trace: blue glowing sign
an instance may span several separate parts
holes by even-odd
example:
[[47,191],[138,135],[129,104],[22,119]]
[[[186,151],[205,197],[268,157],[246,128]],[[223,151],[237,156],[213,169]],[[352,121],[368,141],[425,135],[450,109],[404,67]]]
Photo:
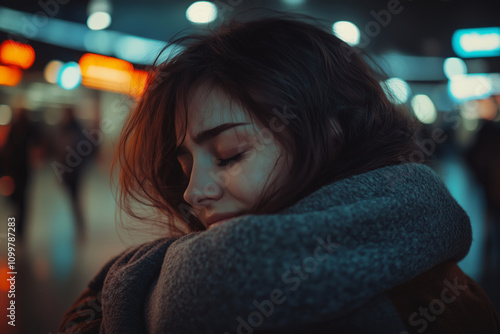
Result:
[[491,27],[487,28],[480,28],[462,29],[455,31],[452,37],[452,45],[453,49],[457,55],[463,58],[491,57],[500,56],[500,27]]

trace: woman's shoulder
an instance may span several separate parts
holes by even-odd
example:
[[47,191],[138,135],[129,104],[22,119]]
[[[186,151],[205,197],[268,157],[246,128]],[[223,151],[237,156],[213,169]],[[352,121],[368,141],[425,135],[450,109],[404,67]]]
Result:
[[500,321],[492,303],[480,285],[464,273],[454,261],[446,261],[402,284],[389,290],[387,294],[402,320],[411,332],[420,333],[424,331],[431,333],[470,333],[474,332],[481,333],[500,333]]
[[355,310],[324,324],[320,324],[320,330],[314,332],[323,333],[333,330],[337,333],[456,333],[500,333],[500,324],[498,316],[491,302],[479,284],[473,280],[462,271],[454,261],[445,261],[425,272],[371,299]]
[[106,279],[112,272],[119,271],[123,273],[129,271],[130,267],[135,266],[146,265],[147,263],[151,264],[150,260],[152,259],[161,260],[170,244],[178,238],[160,238],[138,245],[130,246],[123,251],[106,262],[88,284],[88,288],[95,290],[101,290]]

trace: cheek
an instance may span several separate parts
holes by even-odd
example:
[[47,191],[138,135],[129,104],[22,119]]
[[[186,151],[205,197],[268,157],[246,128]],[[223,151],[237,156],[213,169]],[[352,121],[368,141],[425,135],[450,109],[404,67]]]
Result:
[[232,176],[227,189],[235,198],[251,206],[258,200],[263,190],[266,181],[273,168],[276,158],[276,154],[273,150],[265,149],[261,151],[255,150],[250,154],[246,160],[242,162],[239,172]]
[[257,167],[256,161],[255,159],[251,161],[246,161],[241,164],[240,167],[234,170],[227,187],[227,192],[229,192],[232,197],[250,207],[258,199],[258,191],[261,187],[259,182],[257,182],[261,177],[259,169]]

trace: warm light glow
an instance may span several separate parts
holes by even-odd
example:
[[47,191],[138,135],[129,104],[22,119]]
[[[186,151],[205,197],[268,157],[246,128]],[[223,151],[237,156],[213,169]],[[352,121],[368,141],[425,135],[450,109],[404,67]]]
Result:
[[478,100],[478,111],[479,117],[490,121],[495,119],[497,115],[497,106],[493,98],[490,98],[486,99]]
[[111,17],[109,13],[105,12],[93,12],[88,18],[87,22],[87,26],[92,30],[101,30],[105,29],[110,26],[111,22]]
[[63,64],[61,61],[55,60],[51,60],[46,66],[44,70],[44,77],[46,81],[53,84],[57,83],[57,79],[61,70]]
[[130,87],[131,87],[130,91],[130,95],[136,96],[140,96],[143,94],[146,87],[147,80],[148,76],[148,71],[136,70],[132,74]]
[[15,183],[12,177],[8,176],[2,176],[4,177],[0,177],[0,195],[7,196],[9,196],[14,193],[15,187]]
[[189,7],[186,11],[186,18],[190,21],[194,23],[208,23],[214,21],[217,16],[217,7],[212,3],[208,1],[197,1],[189,6]]
[[17,67],[5,66],[0,65],[0,85],[10,86],[14,86],[17,85],[20,81],[22,77],[22,71],[18,68]]
[[10,131],[11,127],[10,125],[3,125],[5,126],[0,126],[0,151],[4,146],[5,144]]
[[123,60],[111,57],[88,53],[83,55],[79,62],[82,73],[82,84],[91,88],[110,91],[132,95],[136,96],[142,94],[146,85],[147,71],[134,70],[133,64]]
[[3,42],[0,46],[0,62],[6,65],[14,65],[26,69],[30,68],[33,64],[35,59],[35,54],[34,50],[30,45],[17,42],[10,40],[8,40]]
[[130,84],[131,78],[131,74],[133,71],[133,65],[126,61],[111,57],[93,54],[84,54],[81,58],[79,62],[82,73],[83,85],[88,87],[107,90],[120,92],[126,89]]
[[6,260],[5,260],[1,267],[0,268],[1,277],[3,278],[0,282],[0,290],[4,291],[5,293],[10,290],[10,281],[8,281],[4,278],[9,276],[6,274],[11,271],[7,265]]

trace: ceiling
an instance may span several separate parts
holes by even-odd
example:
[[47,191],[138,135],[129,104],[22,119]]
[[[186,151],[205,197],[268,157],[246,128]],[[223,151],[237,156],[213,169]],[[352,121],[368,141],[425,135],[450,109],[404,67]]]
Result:
[[[375,20],[373,14],[388,9],[388,6],[394,6],[401,12],[391,15],[388,25],[380,28],[380,33],[373,37],[366,36],[369,41],[366,47],[369,52],[381,53],[394,50],[407,54],[415,55],[448,57],[455,55],[451,47],[451,36],[456,29],[495,26],[500,26],[500,1],[488,0],[465,1],[461,0],[400,0],[358,0],[354,1],[340,0],[335,1],[307,0],[301,5],[295,6],[285,5],[283,1],[245,0],[220,0],[215,3],[226,8],[226,13],[238,13],[254,8],[254,13],[267,8],[276,10],[303,13],[332,23],[339,20],[347,20],[356,24],[362,32]],[[176,33],[193,25],[185,19],[185,10],[194,1],[146,0],[141,1],[123,0],[112,0],[112,24],[108,29],[154,39],[167,40]],[[59,1],[58,9],[53,17],[60,19],[85,24],[87,17],[88,0],[0,0],[0,6],[34,14],[44,9],[39,3],[53,4]],[[33,68],[40,69],[50,60],[56,58],[65,61],[78,59],[82,52],[57,47],[38,42],[31,43],[37,51],[37,59]],[[490,71],[500,72],[499,57],[488,59]],[[232,9],[230,4],[241,3]],[[0,38],[5,39],[7,34],[3,33]]]

